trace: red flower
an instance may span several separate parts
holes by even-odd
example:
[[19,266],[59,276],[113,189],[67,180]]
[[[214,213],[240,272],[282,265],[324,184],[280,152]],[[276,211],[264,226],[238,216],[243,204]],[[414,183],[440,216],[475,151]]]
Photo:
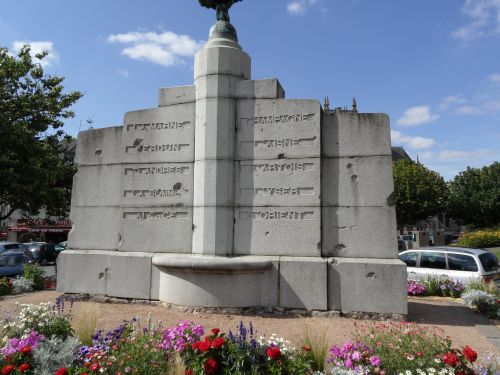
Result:
[[310,346],[306,344],[307,345],[305,345],[302,347],[303,351],[308,352],[312,351],[311,350],[311,347]]
[[280,357],[281,353],[280,348],[276,346],[272,346],[268,348],[266,352],[267,356],[272,359],[276,359]]
[[99,363],[95,362],[96,363],[92,363],[89,367],[89,370],[94,371],[98,370],[100,367]]
[[443,360],[445,363],[454,367],[458,365],[458,359],[455,355],[454,353],[450,352],[451,353],[447,353],[443,358]]
[[218,335],[220,331],[220,329],[216,328],[212,328],[211,331],[213,334],[214,335]]
[[68,373],[67,369],[63,367],[64,368],[58,368],[60,369],[56,370],[55,375],[68,375]]
[[11,373],[11,372],[15,370],[15,366],[11,364],[7,365],[5,365],[2,369],[2,375],[7,375]]
[[7,356],[5,359],[7,363],[8,361],[8,363],[12,361],[12,357],[11,356]]
[[206,352],[210,349],[211,345],[212,344],[208,341],[203,341],[199,343],[199,345],[198,349],[202,352]]
[[22,364],[18,367],[18,371],[22,373],[28,371],[30,369],[30,365],[28,363],[24,363]]
[[29,354],[31,351],[31,347],[28,345],[24,346],[24,347],[20,349],[20,352],[25,355]]
[[477,359],[477,354],[471,347],[467,346],[466,345],[463,349],[463,354],[466,359],[470,362],[472,363],[476,361]]
[[199,350],[199,348],[200,342],[195,342],[192,344],[192,348],[195,350]]
[[218,362],[213,358],[208,358],[204,365],[204,370],[206,374],[211,375],[216,374],[219,366]]
[[193,373],[194,372],[190,369],[186,369],[185,371],[185,375],[192,375]]
[[220,349],[223,345],[225,342],[224,338],[220,337],[216,337],[212,342],[212,347],[216,349]]

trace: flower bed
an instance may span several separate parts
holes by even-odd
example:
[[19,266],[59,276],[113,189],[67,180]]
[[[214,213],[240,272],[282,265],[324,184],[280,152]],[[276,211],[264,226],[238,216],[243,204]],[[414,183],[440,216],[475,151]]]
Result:
[[0,326],[0,370],[3,375],[14,374],[55,374],[59,375],[88,374],[117,374],[228,375],[265,375],[388,374],[496,374],[497,364],[490,358],[478,359],[477,353],[469,346],[454,349],[451,342],[440,330],[422,327],[411,323],[378,323],[358,326],[352,341],[348,341],[341,346],[332,346],[318,366],[315,360],[314,345],[305,345],[295,348],[285,339],[273,334],[268,337],[257,335],[251,323],[247,326],[241,322],[234,332],[222,332],[217,328],[207,329],[190,321],[181,321],[175,326],[164,329],[161,325],[150,322],[143,327],[138,319],[133,319],[108,332],[96,331],[90,345],[81,345],[69,323],[69,315],[64,312],[64,306],[60,299],[56,304],[22,305],[20,314],[14,321],[6,322]]

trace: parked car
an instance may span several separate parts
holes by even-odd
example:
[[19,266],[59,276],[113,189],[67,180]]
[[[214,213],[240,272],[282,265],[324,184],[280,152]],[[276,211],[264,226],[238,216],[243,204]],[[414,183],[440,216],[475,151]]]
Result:
[[66,247],[63,243],[59,243],[54,245],[56,251],[59,253],[62,251],[63,251],[67,248]]
[[57,257],[59,253],[56,249],[54,244],[44,243],[36,243],[28,246],[24,252],[29,261],[33,263],[40,263],[41,265],[45,265],[50,262],[55,262]]
[[7,251],[15,250],[24,251],[25,247],[25,245],[21,243],[13,242],[2,242],[4,243],[0,243],[0,254]]
[[498,288],[500,285],[500,270],[498,260],[495,254],[483,249],[452,247],[434,247],[430,248],[423,248],[404,251],[399,254],[400,259],[407,264],[408,279],[418,280],[427,277],[445,277],[467,283],[473,280],[481,279],[487,282],[494,281]]
[[407,245],[405,241],[400,239],[397,240],[398,244],[398,252],[401,252],[407,250]]
[[0,254],[0,277],[14,277],[19,275],[23,275],[24,271],[24,265],[28,263],[28,260],[22,251],[8,251]]

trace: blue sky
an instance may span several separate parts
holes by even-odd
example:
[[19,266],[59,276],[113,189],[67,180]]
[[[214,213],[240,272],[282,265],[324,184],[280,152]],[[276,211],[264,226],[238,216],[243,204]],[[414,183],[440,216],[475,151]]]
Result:
[[[500,160],[500,0],[245,0],[231,8],[231,19],[238,31],[240,44],[252,58],[253,79],[279,78],[288,98],[309,98],[322,100],[329,95],[331,106],[347,106],[356,97],[360,112],[384,112],[390,114],[393,145],[403,146],[411,156],[450,179],[467,166],[479,167]],[[74,107],[77,116],[67,122],[66,131],[73,135],[88,128],[89,120],[95,128],[120,125],[126,111],[157,106],[157,91],[161,87],[193,84],[193,56],[208,36],[208,31],[214,20],[214,12],[200,7],[197,0],[89,0],[81,1],[55,0],[17,0],[4,2],[0,16],[0,45],[14,51],[25,42],[30,42],[34,49],[46,49],[50,53],[45,62],[46,73],[65,76],[66,89],[82,91],[85,95]]]

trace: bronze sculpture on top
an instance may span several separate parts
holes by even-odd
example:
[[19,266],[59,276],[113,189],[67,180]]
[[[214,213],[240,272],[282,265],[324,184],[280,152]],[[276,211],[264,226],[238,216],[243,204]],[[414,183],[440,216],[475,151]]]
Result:
[[208,8],[215,9],[216,11],[217,22],[213,25],[210,31],[210,36],[213,36],[215,34],[228,34],[232,36],[237,39],[237,35],[236,30],[230,22],[229,11],[230,7],[237,2],[243,0],[199,0],[200,5]]

